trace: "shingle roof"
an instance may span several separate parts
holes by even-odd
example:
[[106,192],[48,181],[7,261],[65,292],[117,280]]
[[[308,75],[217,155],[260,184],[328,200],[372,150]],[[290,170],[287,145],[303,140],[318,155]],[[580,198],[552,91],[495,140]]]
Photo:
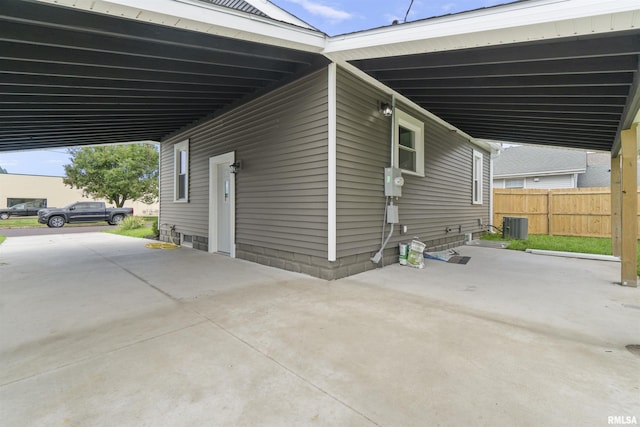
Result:
[[586,170],[586,152],[574,150],[567,150],[534,146],[515,146],[504,149],[494,160],[494,177],[509,176],[522,176],[541,175],[557,173],[584,173]]
[[250,13],[264,17],[269,17],[261,11],[250,4],[243,0],[197,0],[206,3],[210,3],[216,5],[230,8],[244,12]]

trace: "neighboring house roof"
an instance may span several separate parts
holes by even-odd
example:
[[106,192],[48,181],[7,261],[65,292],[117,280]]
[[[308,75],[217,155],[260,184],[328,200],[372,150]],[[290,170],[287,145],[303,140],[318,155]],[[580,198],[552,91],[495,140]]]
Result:
[[257,8],[243,0],[196,0],[205,3],[210,3],[215,5],[222,6],[230,8],[244,12],[255,14],[264,17],[269,17],[267,15]]
[[558,149],[534,146],[517,146],[504,149],[494,160],[494,178],[549,175],[556,175],[580,173],[584,173],[587,167],[586,152],[582,151]]
[[290,24],[320,32],[309,24],[290,13],[267,0],[193,0],[193,1],[212,4],[217,6],[221,6],[239,11],[248,13],[273,20]]

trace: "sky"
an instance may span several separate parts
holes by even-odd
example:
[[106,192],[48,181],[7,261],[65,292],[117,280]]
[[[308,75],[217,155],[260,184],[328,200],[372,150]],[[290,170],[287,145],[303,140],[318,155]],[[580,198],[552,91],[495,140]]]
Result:
[[[507,3],[512,0],[431,0],[389,0],[385,1],[377,0],[269,0],[274,4],[294,15],[316,28],[331,36],[389,25],[395,20],[403,22],[407,14],[407,22],[422,19]],[[66,149],[48,150],[0,153],[0,166],[13,174],[23,174],[57,176],[64,176],[64,165],[71,163]]]
[[395,20],[403,22],[411,5],[407,18],[407,22],[438,16],[507,3],[515,0],[413,0],[389,0],[385,1],[379,0],[269,0],[273,3],[316,28],[331,36],[390,25]]

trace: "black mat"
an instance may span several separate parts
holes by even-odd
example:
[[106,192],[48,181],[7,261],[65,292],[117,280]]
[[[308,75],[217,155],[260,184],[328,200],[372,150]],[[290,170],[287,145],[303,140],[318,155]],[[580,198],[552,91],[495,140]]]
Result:
[[461,264],[466,264],[469,262],[470,258],[469,256],[453,256],[446,262],[450,263]]

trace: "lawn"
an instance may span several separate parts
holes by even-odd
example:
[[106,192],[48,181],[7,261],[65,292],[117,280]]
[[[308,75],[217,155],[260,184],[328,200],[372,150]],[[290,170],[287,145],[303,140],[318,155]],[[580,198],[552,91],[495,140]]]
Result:
[[[119,227],[106,230],[103,232],[131,237],[142,238],[153,236],[152,226],[147,221],[153,221],[154,217],[143,217],[146,223],[145,226],[135,229],[123,230]],[[38,224],[36,218],[18,218],[14,219],[9,219],[0,222],[0,228],[21,228],[42,227],[46,227],[46,225]],[[106,223],[100,222],[98,223],[66,224],[65,227],[89,225],[101,225]],[[0,235],[0,245],[6,240],[6,235]]]
[[[42,227],[46,227],[46,224],[39,224],[36,217],[22,217],[20,218],[10,218],[6,220],[0,220],[0,229],[7,228],[25,228]],[[65,224],[65,227],[87,226],[102,225],[108,225],[104,220],[99,222],[85,223],[69,224]],[[148,217],[144,216],[145,221],[153,221],[156,217]]]
[[157,223],[157,217],[151,217],[131,216],[124,219],[117,228],[104,231],[108,233],[139,238],[155,238],[154,227],[154,223]]
[[106,230],[103,232],[114,234],[132,237],[141,238],[145,238],[153,235],[152,226],[146,226],[140,228],[125,230],[120,229],[122,228],[117,227],[113,229]]
[[[612,254],[611,242],[610,238],[564,236],[534,235],[529,235],[527,240],[510,240],[507,249],[517,250],[536,249],[558,251],[610,255]],[[486,233],[483,237],[484,240],[503,240],[501,234]],[[637,253],[637,271],[640,276],[640,244],[639,242]]]
[[36,217],[23,217],[19,218],[10,218],[6,220],[0,220],[0,228],[19,228],[46,227],[46,224],[39,224]]
[[[21,218],[10,218],[6,220],[0,220],[0,229],[13,228],[36,228],[47,227],[47,225],[38,223],[37,218],[33,217],[25,217]],[[65,227],[79,227],[88,226],[103,225],[107,225],[107,223],[103,221],[98,222],[84,223],[69,224],[65,224]]]

